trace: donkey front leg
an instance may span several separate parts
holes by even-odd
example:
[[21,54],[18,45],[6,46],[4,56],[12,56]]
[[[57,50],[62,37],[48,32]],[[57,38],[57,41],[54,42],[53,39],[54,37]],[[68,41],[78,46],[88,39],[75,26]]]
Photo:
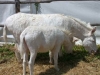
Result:
[[53,64],[53,55],[52,51],[49,51],[49,60],[50,58],[49,63],[52,64]]

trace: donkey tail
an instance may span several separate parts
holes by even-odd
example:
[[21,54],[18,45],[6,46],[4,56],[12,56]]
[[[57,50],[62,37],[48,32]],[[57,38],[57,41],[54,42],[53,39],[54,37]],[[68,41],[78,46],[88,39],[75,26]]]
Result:
[[6,45],[7,43],[7,29],[6,25],[4,25],[3,32],[3,38]]
[[25,37],[26,36],[20,36],[20,44],[19,49],[21,57],[22,60],[24,58],[24,54],[28,53],[27,52],[27,48],[28,49],[26,44]]

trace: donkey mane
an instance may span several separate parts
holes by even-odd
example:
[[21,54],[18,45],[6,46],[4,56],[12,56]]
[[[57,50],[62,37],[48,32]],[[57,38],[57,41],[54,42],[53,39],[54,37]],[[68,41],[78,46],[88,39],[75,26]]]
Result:
[[77,22],[81,25],[89,30],[93,29],[92,28],[88,26],[87,27],[87,23],[77,18],[76,18],[69,16],[69,18],[70,18]]

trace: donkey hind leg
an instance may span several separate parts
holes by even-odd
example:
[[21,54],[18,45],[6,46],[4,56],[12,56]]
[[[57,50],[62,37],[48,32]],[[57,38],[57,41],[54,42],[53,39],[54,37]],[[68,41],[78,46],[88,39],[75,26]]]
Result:
[[58,64],[58,54],[60,50],[61,45],[60,47],[60,45],[56,45],[52,51],[53,51],[54,64],[55,69],[58,71],[59,71]]
[[22,60],[20,54],[18,50],[18,46],[19,47],[17,43],[15,43],[15,50],[16,48],[15,52],[14,50],[16,58],[19,63],[22,63]]
[[28,61],[28,54],[24,53],[23,58],[23,75],[26,75],[26,65]]
[[38,53],[34,51],[36,50],[32,50],[32,52],[30,52],[30,54],[29,65],[30,75],[33,75],[33,71],[35,59],[37,54]]
[[22,63],[22,60],[20,54],[16,49],[15,51],[15,55],[18,62],[18,63]]

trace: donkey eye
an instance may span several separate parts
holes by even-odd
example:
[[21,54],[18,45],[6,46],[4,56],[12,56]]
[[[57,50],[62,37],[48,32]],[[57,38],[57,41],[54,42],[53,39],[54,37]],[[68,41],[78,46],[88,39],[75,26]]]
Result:
[[96,41],[92,40],[90,41],[94,42]]

